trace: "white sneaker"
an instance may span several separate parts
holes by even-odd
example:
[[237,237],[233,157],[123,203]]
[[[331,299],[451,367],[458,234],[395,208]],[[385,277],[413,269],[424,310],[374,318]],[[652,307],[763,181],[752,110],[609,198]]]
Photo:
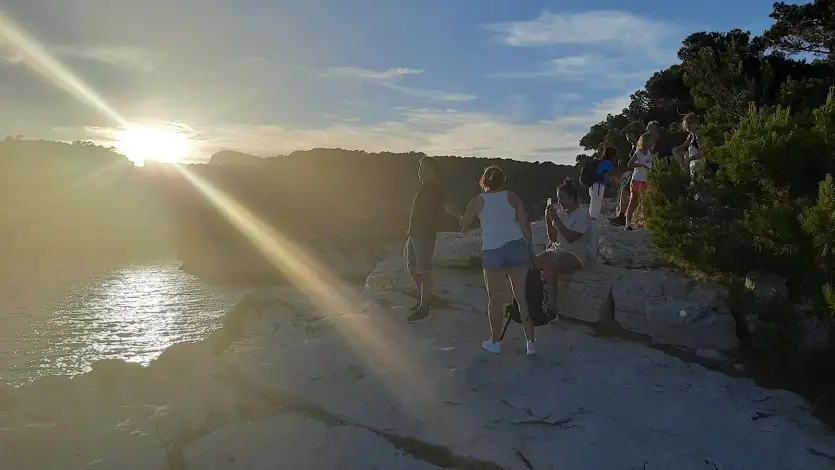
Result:
[[490,353],[495,354],[501,354],[501,343],[493,342],[491,339],[486,341],[482,341],[481,346],[484,350]]
[[527,341],[526,346],[526,351],[528,356],[531,356],[536,355],[537,352],[535,342],[533,341]]

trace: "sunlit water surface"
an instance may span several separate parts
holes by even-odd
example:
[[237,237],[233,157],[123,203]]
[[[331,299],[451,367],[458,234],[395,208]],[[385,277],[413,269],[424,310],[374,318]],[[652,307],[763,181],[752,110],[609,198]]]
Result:
[[0,287],[0,382],[19,385],[47,375],[73,375],[88,371],[92,362],[101,359],[118,359],[147,364],[174,343],[203,339],[218,327],[224,315],[246,292],[241,289],[224,289],[209,285],[180,270],[178,261],[160,261],[153,263],[134,265],[97,274],[79,283],[60,279],[47,279],[49,275],[28,279],[6,279]]

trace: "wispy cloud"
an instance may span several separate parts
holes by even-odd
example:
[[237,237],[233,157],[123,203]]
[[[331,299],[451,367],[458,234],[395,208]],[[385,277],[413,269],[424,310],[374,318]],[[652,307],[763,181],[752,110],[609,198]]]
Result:
[[333,67],[318,75],[323,78],[347,78],[371,82],[376,85],[396,90],[415,98],[421,98],[436,101],[462,102],[476,100],[477,96],[471,94],[450,92],[439,90],[417,88],[400,83],[402,78],[412,75],[424,74],[426,70],[407,68],[392,68],[380,71],[356,67]]
[[[418,150],[435,155],[455,155],[493,157],[507,157],[532,161],[553,161],[559,163],[573,164],[575,156],[583,150],[577,144],[590,125],[598,122],[611,113],[619,113],[629,102],[628,95],[600,101],[590,110],[538,122],[520,123],[498,114],[456,111],[449,109],[401,109],[398,118],[383,122],[369,123],[340,120],[322,128],[314,129],[297,128],[281,125],[251,125],[233,124],[208,126],[189,130],[189,135],[197,143],[203,159],[220,150],[233,149],[265,156],[291,152],[295,150],[322,147],[402,152]],[[92,140],[107,145],[113,144],[108,139],[115,131],[110,128],[87,127],[83,129],[63,130],[68,133],[84,133]]]
[[660,67],[653,67],[642,61],[634,61],[627,57],[621,56],[608,57],[601,54],[590,54],[586,55],[574,55],[555,58],[547,61],[538,69],[527,71],[499,72],[491,75],[503,78],[546,78],[566,82],[576,82],[599,88],[610,88],[619,89],[639,86]]
[[412,75],[423,74],[425,71],[421,69],[401,68],[392,68],[380,71],[356,67],[333,67],[320,74],[321,77],[347,77],[368,80],[374,80],[388,82],[407,75]]
[[623,44],[626,48],[631,45],[652,42],[669,33],[669,26],[663,22],[642,18],[627,12],[613,11],[585,11],[587,12],[557,14],[544,11],[536,20],[518,21],[491,25],[487,27],[498,34],[510,46],[539,46],[561,44]]
[[155,69],[151,54],[147,51],[139,48],[131,47],[96,46],[76,46],[64,45],[50,48],[50,51],[60,56],[77,59],[95,62],[119,68],[137,72],[149,72]]

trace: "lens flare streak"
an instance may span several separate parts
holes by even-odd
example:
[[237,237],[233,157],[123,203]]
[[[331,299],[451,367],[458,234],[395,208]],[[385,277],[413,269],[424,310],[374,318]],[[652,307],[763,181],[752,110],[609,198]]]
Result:
[[12,53],[15,60],[19,60],[38,74],[56,86],[68,92],[77,99],[100,112],[120,125],[127,126],[127,121],[75,75],[69,68],[63,65],[50,54],[45,47],[36,40],[28,35],[23,29],[15,25],[7,15],[0,11],[0,49],[5,49]]

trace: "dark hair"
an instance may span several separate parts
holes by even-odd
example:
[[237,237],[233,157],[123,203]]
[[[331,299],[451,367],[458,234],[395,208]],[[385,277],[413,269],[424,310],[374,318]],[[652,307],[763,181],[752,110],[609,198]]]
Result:
[[618,152],[616,148],[609,146],[610,147],[606,147],[603,153],[603,158],[607,159],[608,160],[615,160],[616,157]]
[[486,167],[480,180],[480,184],[484,190],[493,190],[502,188],[507,180],[502,169],[496,165],[491,165]]
[[566,178],[563,182],[557,189],[558,195],[561,191],[578,202],[579,200],[579,189],[577,183],[571,178]]
[[686,125],[688,122],[692,122],[694,121],[698,123],[700,122],[700,118],[699,115],[694,112],[688,112],[688,113],[684,115],[682,119],[681,126],[684,129],[686,129]]
[[432,170],[437,173],[440,169],[439,162],[435,158],[428,156],[424,156],[419,159],[419,164],[424,166],[424,167]]

